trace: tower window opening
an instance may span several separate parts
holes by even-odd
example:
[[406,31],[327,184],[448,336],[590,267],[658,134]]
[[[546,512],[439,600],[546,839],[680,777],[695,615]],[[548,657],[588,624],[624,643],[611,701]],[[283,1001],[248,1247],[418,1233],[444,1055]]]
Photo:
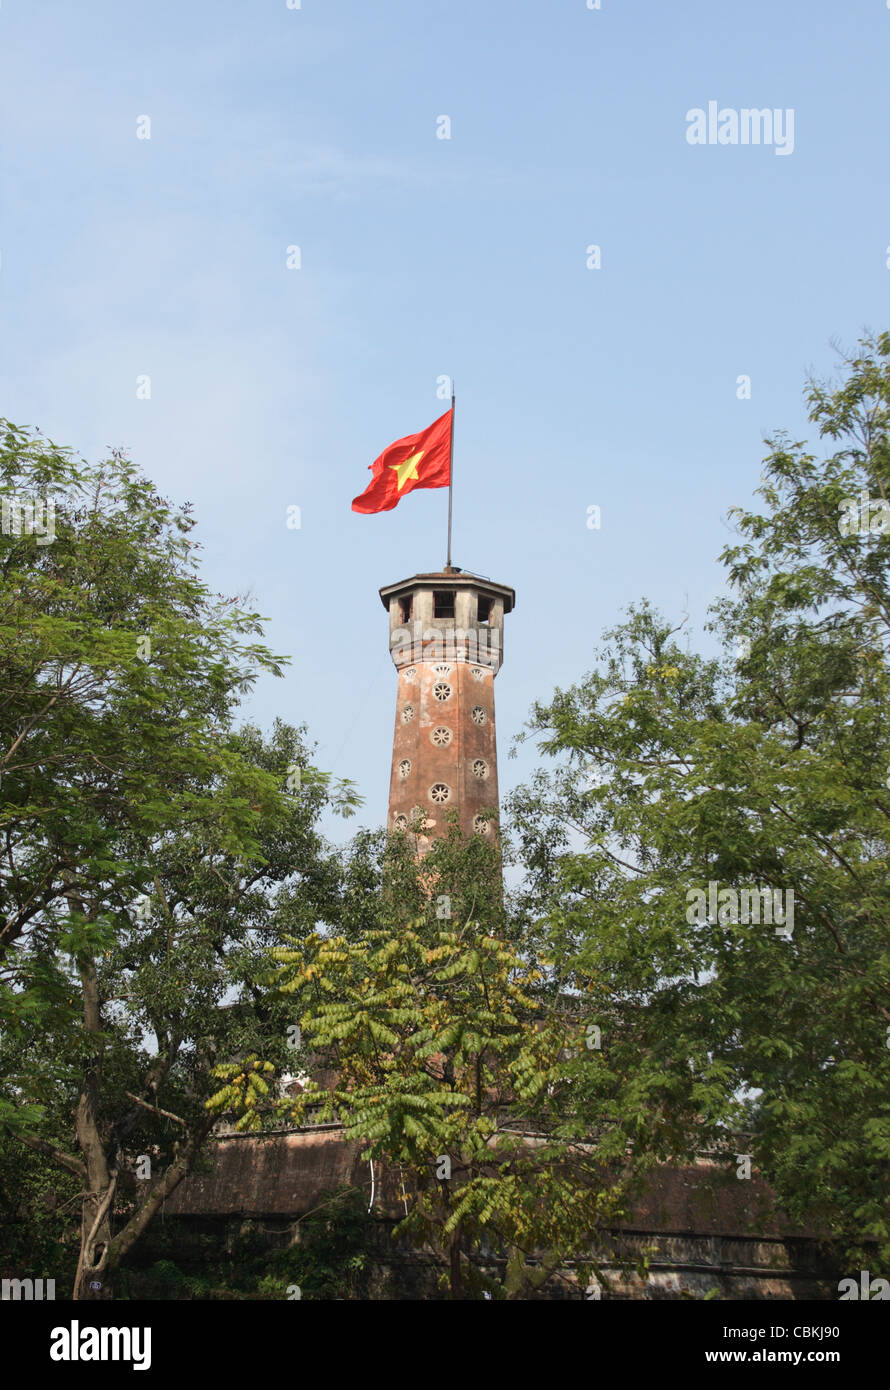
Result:
[[477,602],[477,620],[480,625],[489,624],[491,620],[492,600],[490,597],[479,595]]
[[399,600],[401,623],[406,624],[411,621],[413,608],[413,595],[408,595]]
[[455,591],[434,591],[434,618],[454,619],[455,613]]

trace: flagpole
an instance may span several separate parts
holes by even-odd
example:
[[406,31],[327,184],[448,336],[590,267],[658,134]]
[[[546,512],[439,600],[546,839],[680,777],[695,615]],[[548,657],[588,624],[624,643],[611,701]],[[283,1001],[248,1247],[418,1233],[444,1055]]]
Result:
[[454,383],[452,378],[450,438],[449,473],[448,520],[448,528],[447,551],[446,570],[451,570],[452,512],[453,466],[454,468],[453,455],[454,425],[455,403]]

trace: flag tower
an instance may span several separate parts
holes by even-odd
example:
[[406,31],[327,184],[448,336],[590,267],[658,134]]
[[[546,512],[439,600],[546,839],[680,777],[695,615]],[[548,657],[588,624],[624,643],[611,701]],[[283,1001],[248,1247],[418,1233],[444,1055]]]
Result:
[[503,619],[516,603],[513,589],[447,565],[443,571],[419,574],[379,590],[390,621],[390,653],[399,674],[387,827],[415,833],[421,853],[434,839],[448,832],[447,812],[456,811],[463,834],[482,834],[494,842],[497,836],[498,796],[494,680],[503,658]]
[[503,657],[503,619],[515,605],[514,590],[451,565],[455,397],[452,381],[451,408],[423,430],[393,442],[371,463],[372,480],[351,505],[354,512],[369,514],[392,510],[411,490],[448,487],[447,559],[443,571],[418,574],[378,591],[390,619],[390,652],[399,674],[389,803],[388,828],[414,833],[420,853],[448,830],[449,812],[456,811],[461,832],[496,839],[499,808],[493,683]]

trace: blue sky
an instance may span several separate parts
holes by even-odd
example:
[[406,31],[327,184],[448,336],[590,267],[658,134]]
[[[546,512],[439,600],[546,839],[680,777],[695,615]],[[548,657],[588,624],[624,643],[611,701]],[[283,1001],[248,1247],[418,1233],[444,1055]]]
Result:
[[[505,757],[530,705],[588,670],[600,634],[643,594],[676,619],[688,604],[694,626],[721,587],[727,508],[750,500],[759,478],[763,433],[782,427],[802,438],[804,375],[835,370],[830,341],[888,327],[890,204],[887,159],[890,10],[881,0],[633,3],[575,0],[346,3],[204,0],[122,5],[119,0],[3,0],[0,9],[0,286],[0,413],[96,459],[122,445],[166,494],[194,503],[211,588],[256,597],[272,648],[294,658],[284,681],[263,681],[246,711],[266,727],[275,715],[310,725],[321,766],[356,780],[367,804],[358,821],[377,826],[385,817],[396,685],[378,587],[444,563],[447,492],[418,490],[387,515],[362,517],[349,510],[381,448],[441,414],[437,378],[453,373],[457,390],[454,563],[516,587],[497,687],[501,794],[532,768],[534,751]],[[794,148],[687,143],[687,110],[720,107],[794,109]],[[287,506],[301,507],[301,530],[286,528]],[[137,376],[151,376],[151,399],[137,399]],[[587,507],[601,507],[601,530],[587,529]],[[739,375],[751,376],[751,399],[736,398]],[[586,268],[590,244],[601,247],[601,270]],[[287,247],[300,246],[301,269],[287,269]],[[137,118],[148,115],[152,138],[137,139]],[[451,139],[436,138],[440,116],[451,119]],[[340,839],[358,823],[333,823]]]

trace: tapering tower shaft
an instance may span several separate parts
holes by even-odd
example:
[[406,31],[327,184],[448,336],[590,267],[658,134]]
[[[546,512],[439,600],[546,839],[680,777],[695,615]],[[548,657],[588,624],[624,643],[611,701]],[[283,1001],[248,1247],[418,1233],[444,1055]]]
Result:
[[456,809],[462,833],[496,837],[499,806],[493,681],[503,658],[503,619],[516,603],[513,589],[455,569],[419,575],[379,590],[390,617],[390,651],[399,675],[388,818],[389,828],[412,829],[422,850],[434,838],[448,832],[447,811]]

